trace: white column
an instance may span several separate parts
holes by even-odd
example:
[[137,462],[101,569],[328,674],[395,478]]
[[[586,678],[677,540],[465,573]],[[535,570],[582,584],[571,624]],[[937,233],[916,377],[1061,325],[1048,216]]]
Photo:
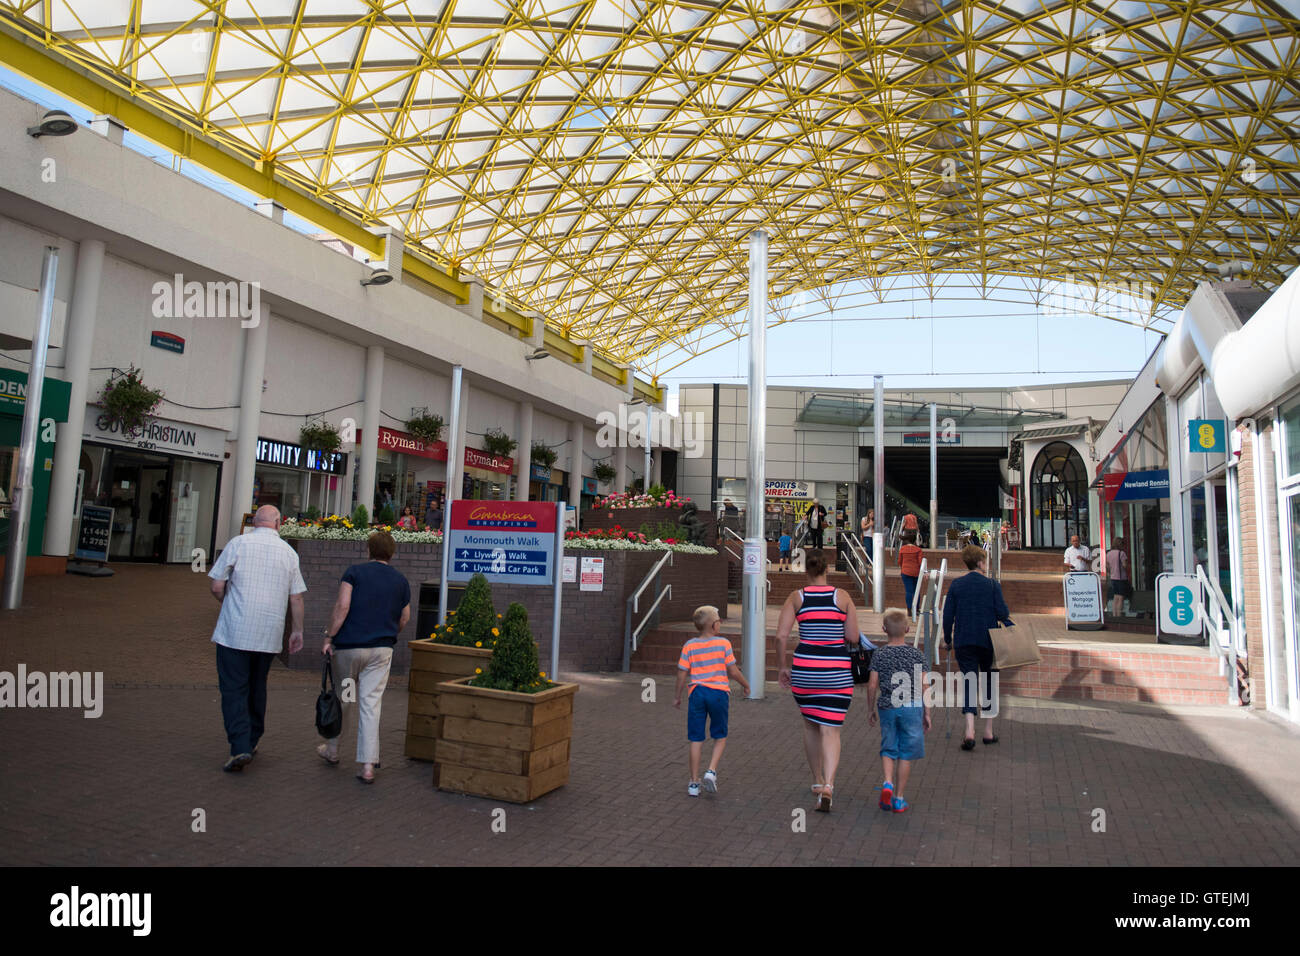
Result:
[[230,512],[229,532],[232,537],[240,535],[242,515],[253,509],[253,493],[256,465],[256,449],[259,436],[263,380],[270,319],[270,306],[262,302],[259,309],[259,320],[256,325],[244,329],[242,372],[240,406],[238,415],[234,495]]
[[517,451],[515,500],[525,502],[529,500],[529,492],[534,411],[533,403],[521,402],[519,408],[518,446]]
[[663,447],[660,447],[653,457],[653,478],[651,483],[661,485],[662,483],[662,463],[664,451]]
[[621,493],[628,482],[627,469],[626,433],[619,433],[617,437],[617,445],[614,457],[614,464],[616,476],[611,489],[611,493]]
[[572,465],[570,471],[569,504],[576,509],[580,509],[582,482],[582,475],[584,463],[583,432],[583,423],[579,421],[570,422],[570,442],[572,449]]
[[464,498],[465,457],[467,442],[468,403],[470,396],[469,381],[464,376],[463,367],[457,367],[461,369],[458,373],[453,369],[454,375],[452,384],[453,400],[456,401],[457,383],[455,375],[459,374],[459,413],[450,424],[449,434],[455,433],[455,449],[449,448],[447,475],[447,500]]
[[762,699],[765,694],[767,658],[767,626],[766,622],[767,566],[764,538],[764,501],[766,453],[766,325],[768,291],[768,239],[765,232],[757,230],[750,234],[748,248],[749,255],[748,318],[749,323],[747,481],[744,553],[751,559],[757,557],[757,563],[743,566],[742,605],[742,638],[744,671],[750,685],[749,699]]
[[382,346],[368,346],[366,357],[366,368],[363,389],[363,401],[361,431],[361,439],[356,448],[359,469],[358,504],[364,505],[373,522],[375,518],[375,496],[377,468],[378,430],[380,421],[385,353]]
[[101,240],[87,239],[80,243],[73,285],[71,305],[64,334],[65,354],[64,377],[70,384],[68,421],[57,426],[55,453],[43,548],[44,554],[62,556],[69,554],[74,522],[73,508],[81,453],[82,432],[89,385],[88,380],[94,340],[105,246]]

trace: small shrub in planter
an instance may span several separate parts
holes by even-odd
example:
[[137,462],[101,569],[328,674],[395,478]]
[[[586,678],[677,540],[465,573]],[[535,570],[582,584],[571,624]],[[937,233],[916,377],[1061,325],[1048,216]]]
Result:
[[500,636],[501,615],[497,614],[493,605],[490,585],[483,574],[474,574],[469,581],[456,610],[449,612],[446,624],[437,627],[430,638],[436,643],[465,647],[490,649]]
[[303,425],[300,431],[300,444],[305,448],[330,453],[338,450],[341,445],[341,437],[338,429],[328,422],[321,420],[317,420]]
[[392,525],[395,520],[395,514],[393,506],[387,505],[383,505],[376,514],[375,519],[376,523],[382,525]]
[[539,669],[538,648],[529,628],[527,611],[520,603],[512,603],[506,613],[487,670],[469,682],[469,686],[522,693],[536,693],[554,686]]
[[368,510],[364,504],[358,504],[351,516],[351,525],[355,528],[366,528],[370,523]]
[[433,444],[441,441],[441,432],[445,424],[442,418],[436,415],[423,415],[408,420],[405,424],[406,430],[417,439],[426,444]]

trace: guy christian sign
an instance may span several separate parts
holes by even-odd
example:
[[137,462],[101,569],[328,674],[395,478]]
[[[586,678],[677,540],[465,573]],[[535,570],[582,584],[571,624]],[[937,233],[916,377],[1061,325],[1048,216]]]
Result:
[[483,573],[491,582],[536,585],[553,585],[556,554],[557,505],[553,502],[523,502],[456,500],[451,504],[448,579],[452,581],[466,581],[475,573]]

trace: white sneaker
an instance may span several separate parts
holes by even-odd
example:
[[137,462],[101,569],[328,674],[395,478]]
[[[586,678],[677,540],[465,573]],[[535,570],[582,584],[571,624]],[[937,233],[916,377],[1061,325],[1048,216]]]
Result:
[[695,797],[699,797],[701,790],[701,785],[697,782],[690,782],[688,785],[687,792],[688,796]]
[[717,793],[717,777],[716,772],[712,770],[707,770],[703,777],[703,785],[706,790],[711,793]]

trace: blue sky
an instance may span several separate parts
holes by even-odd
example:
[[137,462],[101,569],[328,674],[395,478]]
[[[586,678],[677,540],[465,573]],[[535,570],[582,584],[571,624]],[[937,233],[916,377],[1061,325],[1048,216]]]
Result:
[[[997,300],[981,298],[978,276],[963,276],[947,282],[943,296],[934,300],[905,288],[886,295],[884,302],[871,301],[859,286],[839,286],[816,295],[771,303],[771,318],[798,309],[801,319],[768,330],[768,381],[775,385],[820,385],[839,388],[870,388],[873,374],[885,374],[888,388],[940,388],[1024,385],[1134,377],[1160,338],[1158,333],[1074,310],[1068,302],[1050,314],[1038,313],[1027,291],[1004,290]],[[742,337],[660,374],[674,405],[676,388],[683,382],[733,382],[747,379],[748,341]],[[170,153],[128,131],[126,145],[250,207],[259,198],[187,161],[176,162]],[[49,108],[63,108],[83,124],[91,120],[90,112],[0,66],[0,85]],[[316,226],[287,213],[285,223],[306,235],[320,232]],[[680,354],[658,364],[662,370],[681,362]],[[1124,304],[1112,299],[1111,309]],[[836,302],[833,313],[826,302]]]

